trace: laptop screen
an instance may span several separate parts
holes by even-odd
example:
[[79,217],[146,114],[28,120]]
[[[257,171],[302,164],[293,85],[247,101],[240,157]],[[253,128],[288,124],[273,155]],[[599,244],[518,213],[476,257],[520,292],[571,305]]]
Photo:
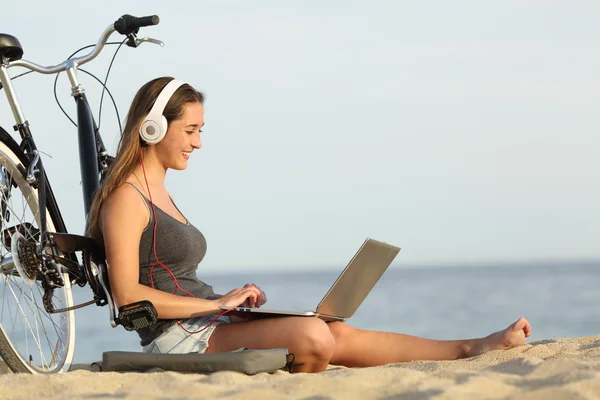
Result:
[[348,318],[353,315],[399,252],[401,248],[368,238],[363,244],[332,286],[322,300],[316,310],[320,314]]

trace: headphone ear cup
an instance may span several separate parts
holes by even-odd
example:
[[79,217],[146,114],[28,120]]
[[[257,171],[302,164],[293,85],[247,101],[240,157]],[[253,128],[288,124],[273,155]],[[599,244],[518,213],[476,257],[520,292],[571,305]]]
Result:
[[156,144],[161,140],[163,136],[161,131],[162,129],[155,120],[150,119],[146,119],[142,124],[139,132],[141,137],[146,143],[151,144]]

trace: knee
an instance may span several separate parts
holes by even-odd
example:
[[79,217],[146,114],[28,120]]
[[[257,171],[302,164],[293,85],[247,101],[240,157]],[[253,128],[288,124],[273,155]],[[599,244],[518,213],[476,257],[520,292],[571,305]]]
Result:
[[303,338],[303,346],[315,359],[326,362],[328,363],[333,354],[336,342],[334,337],[328,327],[326,323],[319,319],[313,319],[304,331]]
[[350,326],[343,322],[329,322],[327,324],[330,331],[336,342],[341,341],[345,338],[352,335],[357,329]]

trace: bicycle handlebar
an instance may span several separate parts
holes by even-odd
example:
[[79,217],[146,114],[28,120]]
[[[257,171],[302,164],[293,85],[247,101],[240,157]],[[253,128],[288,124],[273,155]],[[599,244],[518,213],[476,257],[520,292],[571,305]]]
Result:
[[87,55],[70,59],[53,66],[44,66],[25,60],[19,60],[8,63],[8,68],[20,66],[43,74],[52,74],[64,71],[74,66],[80,66],[92,60],[97,57],[103,48],[109,37],[113,32],[117,31],[122,34],[127,35],[137,33],[140,27],[155,25],[159,23],[159,18],[157,15],[137,18],[130,15],[124,15],[113,24],[107,27],[94,47]]

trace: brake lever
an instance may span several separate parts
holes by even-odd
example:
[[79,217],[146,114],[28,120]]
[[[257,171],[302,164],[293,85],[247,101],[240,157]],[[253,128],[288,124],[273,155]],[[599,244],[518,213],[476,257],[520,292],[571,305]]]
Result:
[[143,43],[148,42],[148,43],[152,43],[162,46],[160,47],[164,47],[164,43],[162,41],[155,39],[146,37],[140,38],[139,38],[133,33],[128,35],[127,34],[128,39],[126,43],[127,46],[136,48]]
[[164,47],[164,44],[161,40],[145,37],[141,38],[137,38],[135,39],[136,45],[136,47],[145,42],[156,44],[162,46],[160,47]]

